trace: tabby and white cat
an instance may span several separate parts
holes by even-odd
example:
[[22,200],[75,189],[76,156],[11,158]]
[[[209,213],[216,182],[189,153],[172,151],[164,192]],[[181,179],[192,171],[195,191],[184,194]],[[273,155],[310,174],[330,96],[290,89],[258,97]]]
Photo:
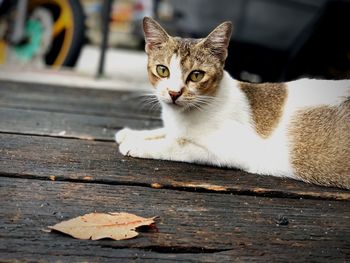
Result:
[[338,81],[305,79],[284,83],[251,84],[234,80],[224,69],[232,27],[231,22],[223,22],[204,39],[191,39],[171,37],[155,20],[145,17],[143,23],[146,44],[145,49],[148,56],[148,66],[149,80],[154,87],[154,91],[162,107],[162,117],[164,128],[139,131],[126,128],[116,133],[116,141],[120,144],[119,149],[122,154],[134,157],[160,159],[212,165],[223,167],[236,167],[252,173],[292,178],[322,185],[340,187],[350,189],[350,82],[346,80]]

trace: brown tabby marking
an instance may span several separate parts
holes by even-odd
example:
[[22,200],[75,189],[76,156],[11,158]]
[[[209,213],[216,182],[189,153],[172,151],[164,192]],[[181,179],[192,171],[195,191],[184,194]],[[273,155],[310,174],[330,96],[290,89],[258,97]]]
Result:
[[156,66],[160,64],[162,65],[169,66],[171,58],[175,49],[176,45],[172,38],[168,38],[167,41],[163,43],[161,47],[148,51],[148,76],[151,84],[155,87],[157,83],[160,79],[157,74],[156,71]]
[[210,51],[204,48],[199,39],[170,38],[160,49],[149,52],[148,67],[149,80],[154,87],[160,79],[156,74],[155,69],[158,64],[169,66],[171,58],[175,55],[180,58],[180,62],[184,84],[188,75],[193,70],[203,70],[208,77],[206,81],[202,81],[197,83],[187,83],[187,85],[195,85],[195,88],[199,90],[203,94],[210,95],[214,95],[223,76],[223,68],[224,64],[217,58],[211,55]]
[[350,189],[350,97],[338,107],[332,106],[323,106],[299,111],[294,117],[290,131],[292,147],[291,155],[291,159],[293,167],[297,176],[304,181],[324,185],[341,187]]
[[[143,26],[146,44],[145,49],[148,56],[148,75],[151,83],[155,88],[160,79],[156,72],[156,66],[160,64],[169,67],[171,58],[175,55],[180,61],[180,65],[182,73],[182,78],[184,85],[184,90],[183,97],[189,95],[188,89],[197,89],[201,94],[212,95],[216,92],[223,75],[224,64],[227,56],[227,48],[229,44],[232,28],[232,23],[228,21],[224,22],[212,31],[206,38],[198,39],[171,37],[157,22],[150,18],[145,17],[143,21]],[[196,83],[192,83],[187,79],[192,70],[200,70],[205,72],[205,79]]]
[[252,111],[252,116],[257,133],[262,137],[265,138],[269,137],[277,126],[281,118],[283,113],[283,109],[287,98],[287,89],[285,84],[273,83],[256,84],[239,82],[240,87],[247,97]]
[[223,76],[223,69],[224,65],[218,57],[212,55],[209,49],[205,48],[203,43],[202,43],[201,39],[191,39],[175,38],[177,45],[178,49],[174,53],[180,58],[180,62],[183,76],[184,76],[184,80],[192,70],[203,70],[208,78],[204,81],[196,83],[188,83],[188,85],[194,85],[202,94],[209,95],[214,95],[221,80]]

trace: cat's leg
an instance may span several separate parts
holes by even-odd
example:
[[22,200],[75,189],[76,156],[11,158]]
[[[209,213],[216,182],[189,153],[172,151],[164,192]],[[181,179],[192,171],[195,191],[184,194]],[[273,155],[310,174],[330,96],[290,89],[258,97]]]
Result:
[[124,128],[116,133],[115,135],[115,139],[118,144],[121,144],[123,141],[128,140],[155,140],[160,139],[165,137],[165,132],[164,128],[162,128],[151,130],[133,130],[129,128]]
[[197,163],[214,164],[216,158],[209,153],[205,148],[190,141],[185,139],[173,139],[161,138],[163,139],[149,140],[131,140],[127,139],[122,142],[119,146],[119,150],[123,155],[141,158],[158,159],[177,161],[186,162]]

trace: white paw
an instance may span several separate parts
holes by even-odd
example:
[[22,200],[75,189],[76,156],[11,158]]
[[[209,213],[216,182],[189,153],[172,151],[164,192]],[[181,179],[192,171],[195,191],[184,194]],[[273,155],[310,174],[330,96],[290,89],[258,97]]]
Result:
[[146,156],[143,151],[144,146],[143,148],[144,141],[137,135],[141,132],[139,131],[132,130],[128,128],[124,128],[116,133],[115,135],[115,139],[116,141],[119,145],[119,150],[122,155],[127,156],[138,157],[143,158]]
[[[132,130],[128,128],[124,128],[115,134],[115,139],[119,146],[119,150],[122,155],[127,156],[142,158],[159,158],[160,154],[163,151],[160,149],[163,144],[162,140],[165,135],[158,135],[158,133],[154,134],[153,135],[154,131],[146,131]],[[160,139],[147,139],[151,137],[160,137]]]
[[119,144],[121,144],[128,136],[129,135],[132,133],[132,130],[128,128],[125,128],[119,131],[115,134],[115,141]]
[[148,158],[152,157],[145,151],[145,146],[142,141],[138,140],[128,140],[128,139],[124,141],[119,145],[119,150],[122,155],[127,156],[143,158]]

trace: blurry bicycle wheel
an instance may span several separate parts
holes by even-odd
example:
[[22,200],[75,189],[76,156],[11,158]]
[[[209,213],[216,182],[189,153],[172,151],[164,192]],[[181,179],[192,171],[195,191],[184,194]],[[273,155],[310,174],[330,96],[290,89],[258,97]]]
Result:
[[[0,58],[0,64],[5,63],[39,63],[48,65],[56,68],[64,66],[74,66],[80,53],[85,40],[85,18],[82,7],[79,0],[29,0],[27,16],[24,27],[25,33],[25,40],[18,44],[10,44],[6,41],[2,40],[0,44],[1,53]],[[9,23],[2,28],[10,28],[11,19],[2,19],[0,25],[1,30],[1,24]]]

